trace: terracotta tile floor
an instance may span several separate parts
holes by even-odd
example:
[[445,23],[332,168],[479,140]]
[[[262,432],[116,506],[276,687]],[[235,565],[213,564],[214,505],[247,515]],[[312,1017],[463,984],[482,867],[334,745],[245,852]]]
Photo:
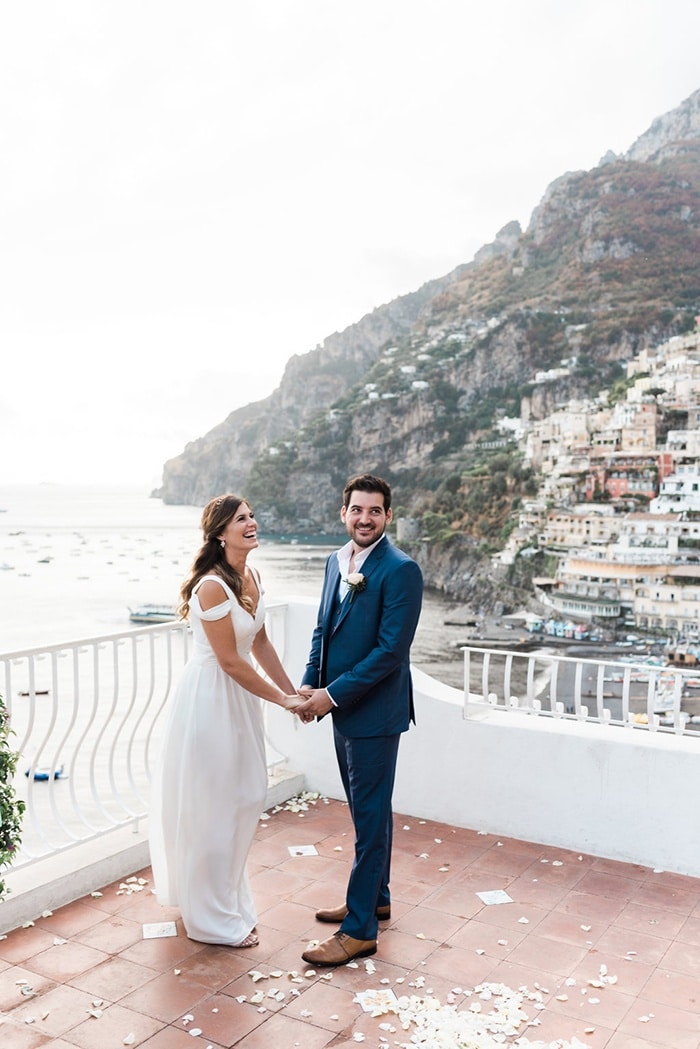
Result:
[[[314,921],[314,908],[341,902],[353,846],[346,805],[321,799],[301,815],[285,807],[260,824],[249,865],[258,905],[260,945],[250,951],[213,947],[187,940],[176,910],[160,908],[153,895],[150,869],[136,873],[147,884],[138,892],[109,886],[0,939],[0,1043],[4,1049],[111,1049],[126,1045],[163,1049],[244,1047],[248,1049],[342,1049],[361,1041],[377,1049],[408,1045],[417,1028],[403,1030],[395,1014],[373,1017],[354,999],[357,991],[390,989],[399,995],[434,995],[446,1012],[450,1001],[463,1011],[478,999],[468,993],[484,981],[539,992],[542,1003],[526,1002],[525,1010],[535,1026],[523,1022],[517,1033],[531,1042],[557,1046],[575,1038],[592,1049],[700,1049],[700,881],[524,842],[503,839],[401,815],[395,817],[392,920],[381,931],[378,954],[351,966],[312,973],[299,955],[308,941],[333,930]],[[143,924],[176,920],[177,937],[143,938]],[[514,902],[485,904],[476,893],[504,889]],[[292,855],[290,848],[314,844],[319,855]],[[249,974],[255,969],[264,975],[257,983]]]

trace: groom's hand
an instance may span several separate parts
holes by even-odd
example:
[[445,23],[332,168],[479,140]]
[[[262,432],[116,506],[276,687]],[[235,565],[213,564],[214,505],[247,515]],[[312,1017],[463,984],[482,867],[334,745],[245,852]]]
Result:
[[328,713],[334,706],[327,692],[324,688],[316,689],[311,689],[309,685],[301,687],[298,691],[301,701],[296,708],[295,713],[306,723],[310,722],[316,717],[321,717]]

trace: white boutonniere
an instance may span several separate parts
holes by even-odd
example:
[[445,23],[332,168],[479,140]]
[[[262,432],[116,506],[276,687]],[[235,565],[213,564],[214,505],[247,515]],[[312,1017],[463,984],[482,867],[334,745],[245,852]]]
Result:
[[355,572],[349,573],[346,580],[350,594],[350,601],[354,598],[355,594],[360,592],[365,588],[366,584],[365,576],[362,573]]

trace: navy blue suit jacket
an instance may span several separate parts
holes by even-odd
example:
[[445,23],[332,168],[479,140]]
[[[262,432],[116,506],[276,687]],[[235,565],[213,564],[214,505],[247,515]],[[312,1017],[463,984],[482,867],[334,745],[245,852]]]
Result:
[[347,737],[365,737],[396,734],[407,730],[414,717],[410,661],[410,648],[420,616],[423,587],[422,574],[416,562],[390,543],[385,535],[360,567],[367,583],[361,591],[348,593],[338,609],[338,590],[340,575],[335,553],[328,558],[318,617],[302,684],[327,688],[335,704],[332,714],[337,729]]

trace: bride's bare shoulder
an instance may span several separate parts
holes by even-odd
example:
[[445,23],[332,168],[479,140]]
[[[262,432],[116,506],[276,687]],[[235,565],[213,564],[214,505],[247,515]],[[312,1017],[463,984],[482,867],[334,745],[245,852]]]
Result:
[[224,581],[214,576],[210,575],[203,578],[196,586],[194,591],[198,598],[200,606],[203,610],[207,610],[221,603],[229,597]]

